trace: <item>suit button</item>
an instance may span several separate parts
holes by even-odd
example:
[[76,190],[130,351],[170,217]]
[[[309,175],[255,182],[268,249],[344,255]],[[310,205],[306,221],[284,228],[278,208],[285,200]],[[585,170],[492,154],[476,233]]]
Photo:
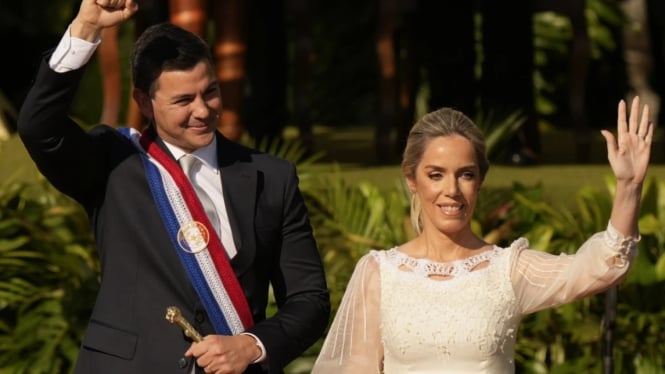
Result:
[[188,362],[186,358],[183,357],[178,360],[178,367],[182,369],[186,368],[188,366]]
[[196,311],[195,318],[196,322],[201,323],[203,323],[205,320],[205,316],[203,312],[199,311],[197,313]]

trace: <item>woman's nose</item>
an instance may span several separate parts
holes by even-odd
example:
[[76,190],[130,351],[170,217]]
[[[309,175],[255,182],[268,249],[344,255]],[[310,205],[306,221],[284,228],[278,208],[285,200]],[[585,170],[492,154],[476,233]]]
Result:
[[451,177],[446,180],[444,185],[445,193],[449,195],[450,196],[457,196],[459,192],[459,188],[458,181],[456,178]]

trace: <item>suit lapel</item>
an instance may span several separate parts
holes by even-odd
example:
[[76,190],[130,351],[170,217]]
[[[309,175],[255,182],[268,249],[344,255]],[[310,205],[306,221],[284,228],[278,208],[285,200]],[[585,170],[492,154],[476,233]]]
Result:
[[230,262],[238,276],[245,272],[252,262],[255,254],[254,224],[253,220],[255,208],[257,183],[257,170],[252,166],[249,154],[236,144],[217,133],[217,150],[218,164],[220,168],[225,203],[234,240],[238,253]]

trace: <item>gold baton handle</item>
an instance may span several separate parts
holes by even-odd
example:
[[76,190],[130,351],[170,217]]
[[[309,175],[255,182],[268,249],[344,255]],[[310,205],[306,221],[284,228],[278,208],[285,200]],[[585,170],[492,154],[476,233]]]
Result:
[[203,340],[203,338],[199,332],[195,330],[191,324],[183,317],[179,309],[175,306],[171,306],[166,308],[166,320],[173,324],[179,325],[182,329],[187,337],[191,338],[194,342],[199,342]]

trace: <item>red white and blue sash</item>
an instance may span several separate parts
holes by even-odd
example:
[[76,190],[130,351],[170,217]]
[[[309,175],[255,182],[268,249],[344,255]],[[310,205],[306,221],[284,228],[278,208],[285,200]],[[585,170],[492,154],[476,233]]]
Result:
[[[226,252],[216,232],[213,228],[191,184],[176,161],[157,145],[154,140],[154,134],[148,130],[142,135],[134,129],[128,128],[118,129],[133,142],[140,151],[149,185],[161,217],[166,227],[174,247],[209,316],[211,322],[217,334],[234,335],[241,333],[253,325],[253,318],[245,295],[231,266]],[[192,251],[182,250],[188,244],[183,241],[182,228],[192,224],[204,225],[207,230],[208,239],[202,250]]]

